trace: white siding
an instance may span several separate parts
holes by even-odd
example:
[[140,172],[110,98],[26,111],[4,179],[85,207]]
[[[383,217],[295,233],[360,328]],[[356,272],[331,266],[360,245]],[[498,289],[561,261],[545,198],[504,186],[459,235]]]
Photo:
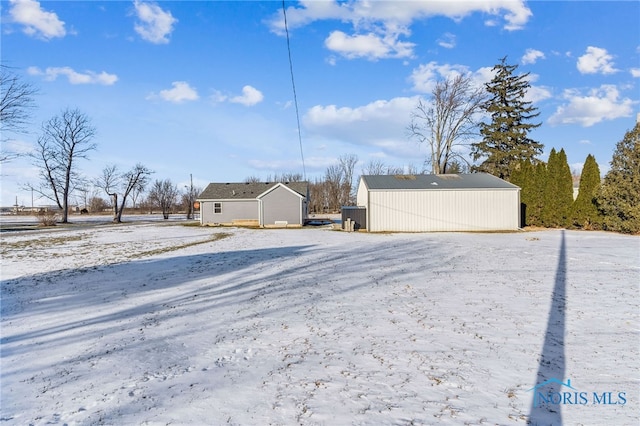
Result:
[[368,205],[368,189],[365,184],[363,179],[360,179],[359,184],[356,195],[356,199],[357,205],[363,207]]
[[368,192],[367,212],[368,216],[367,229],[372,232],[394,231],[405,232],[515,230],[519,228],[519,190],[501,190],[497,189],[479,190],[394,190],[360,191],[359,187],[358,202],[360,206],[361,192]]

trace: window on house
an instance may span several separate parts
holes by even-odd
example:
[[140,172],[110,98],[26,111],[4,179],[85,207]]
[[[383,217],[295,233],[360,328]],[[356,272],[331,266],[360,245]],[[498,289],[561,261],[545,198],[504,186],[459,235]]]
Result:
[[214,213],[220,213],[222,212],[222,208],[221,203],[214,203]]

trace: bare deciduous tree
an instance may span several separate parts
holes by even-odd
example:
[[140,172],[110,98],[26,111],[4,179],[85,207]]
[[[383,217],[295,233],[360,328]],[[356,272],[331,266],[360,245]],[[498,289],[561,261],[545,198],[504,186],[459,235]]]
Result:
[[261,182],[261,179],[259,177],[255,176],[250,176],[246,178],[245,177],[244,183],[257,183]]
[[26,185],[27,189],[35,192],[55,202],[62,211],[61,218],[62,223],[68,223],[69,196],[77,186],[81,185],[82,181],[76,169],[78,159],[88,159],[88,153],[96,148],[96,144],[92,142],[96,132],[88,116],[76,109],[67,109],[42,124],[42,133],[37,142],[36,151],[30,154],[39,170],[41,181],[40,186]]
[[356,154],[347,154],[349,155],[344,155],[339,158],[339,164],[343,174],[342,185],[341,184],[342,190],[340,196],[340,205],[350,205],[354,203],[353,184],[353,179],[355,167],[358,161]]
[[194,215],[194,203],[197,197],[202,191],[202,189],[198,187],[194,187],[193,182],[193,178],[190,174],[190,185],[185,187],[186,192],[182,194],[182,198],[181,203],[186,209],[187,215],[187,220],[193,219]]
[[5,146],[8,141],[6,137],[6,133],[25,133],[27,124],[31,118],[31,112],[35,107],[34,95],[38,94],[38,90],[32,85],[21,80],[18,75],[5,65],[0,65],[0,128],[2,147],[0,151],[0,164],[17,157],[17,154],[6,149]]
[[179,192],[176,186],[168,178],[162,181],[156,180],[149,192],[148,199],[149,202],[161,208],[164,219],[168,219],[173,206],[176,202]]
[[486,97],[486,92],[481,88],[475,87],[470,77],[460,75],[439,81],[433,90],[429,104],[420,100],[411,118],[411,123],[408,128],[410,137],[417,139],[419,143],[427,143],[430,151],[431,174],[444,174],[448,172],[451,162],[455,159],[469,162],[455,150],[456,146],[461,145],[472,136],[478,134],[479,119],[478,114]]
[[382,175],[386,174],[385,171],[387,166],[380,160],[370,160],[365,166],[362,170],[362,175]]
[[272,175],[267,176],[266,182],[279,182],[283,183],[290,182],[301,182],[303,179],[303,175],[299,173],[285,172],[281,174],[276,173],[275,175],[271,176]]
[[328,202],[325,191],[326,187],[325,183],[322,179],[316,178],[314,182],[310,183],[309,188],[309,203],[308,207],[310,213],[323,213],[328,207]]
[[[105,193],[111,197],[114,211],[114,216],[113,221],[120,224],[122,216],[128,196],[135,192],[139,193],[143,191],[149,181],[149,177],[153,172],[143,165],[138,163],[130,170],[121,174],[115,165],[111,165],[104,168],[102,175],[96,180],[96,185],[105,191]],[[118,203],[118,190],[122,195],[120,203]]]
[[332,212],[338,211],[340,208],[340,198],[342,190],[342,185],[344,177],[344,170],[338,165],[332,165],[327,168],[325,174],[325,184],[326,198],[328,202],[327,208]]
[[114,219],[112,220],[116,221],[118,209],[118,196],[117,189],[119,185],[119,173],[116,165],[109,165],[104,168],[100,177],[95,181],[95,185],[103,190],[109,197],[111,201],[111,206],[113,209]]
[[143,193],[145,188],[141,187],[134,187],[131,191],[130,196],[131,200],[132,208],[135,209],[138,207],[138,201]]
[[88,208],[90,212],[100,212],[108,208],[109,206],[108,202],[104,199],[98,196],[93,195],[95,196],[90,197],[88,203]]
[[425,172],[422,170],[418,169],[418,167],[413,164],[408,164],[406,167],[405,172],[406,174],[411,175],[417,175],[422,174]]
[[404,174],[404,168],[402,167],[391,166],[386,164],[380,160],[370,160],[367,164],[362,170],[362,175],[395,175]]
[[316,182],[311,188],[310,198],[318,197],[321,201],[322,205],[322,210],[328,210],[333,213],[340,210],[341,206],[352,204],[353,200],[353,178],[355,167],[358,161],[357,156],[353,154],[341,156],[338,160],[338,164],[329,166],[325,172],[324,181]]

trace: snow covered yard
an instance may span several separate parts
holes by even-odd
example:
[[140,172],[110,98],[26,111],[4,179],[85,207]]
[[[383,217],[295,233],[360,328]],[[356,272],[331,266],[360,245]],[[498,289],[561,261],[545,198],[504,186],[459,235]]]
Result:
[[[246,425],[337,424],[511,424],[542,423],[636,425],[640,416],[640,288],[640,238],[596,232],[551,231],[520,233],[365,234],[336,232],[327,229],[267,230],[204,228],[154,223],[29,232],[2,233],[1,420],[6,424],[233,424]],[[570,380],[569,400],[535,407],[533,387],[549,379]],[[600,397],[611,391],[608,405]]]

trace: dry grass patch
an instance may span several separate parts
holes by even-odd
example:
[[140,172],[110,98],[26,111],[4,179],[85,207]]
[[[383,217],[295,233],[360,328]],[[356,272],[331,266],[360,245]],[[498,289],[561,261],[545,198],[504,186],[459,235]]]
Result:
[[216,233],[206,240],[198,241],[158,248],[156,249],[144,251],[127,256],[131,259],[149,256],[166,253],[190,247],[194,246],[208,243],[220,240],[228,237],[234,234],[230,233]]

